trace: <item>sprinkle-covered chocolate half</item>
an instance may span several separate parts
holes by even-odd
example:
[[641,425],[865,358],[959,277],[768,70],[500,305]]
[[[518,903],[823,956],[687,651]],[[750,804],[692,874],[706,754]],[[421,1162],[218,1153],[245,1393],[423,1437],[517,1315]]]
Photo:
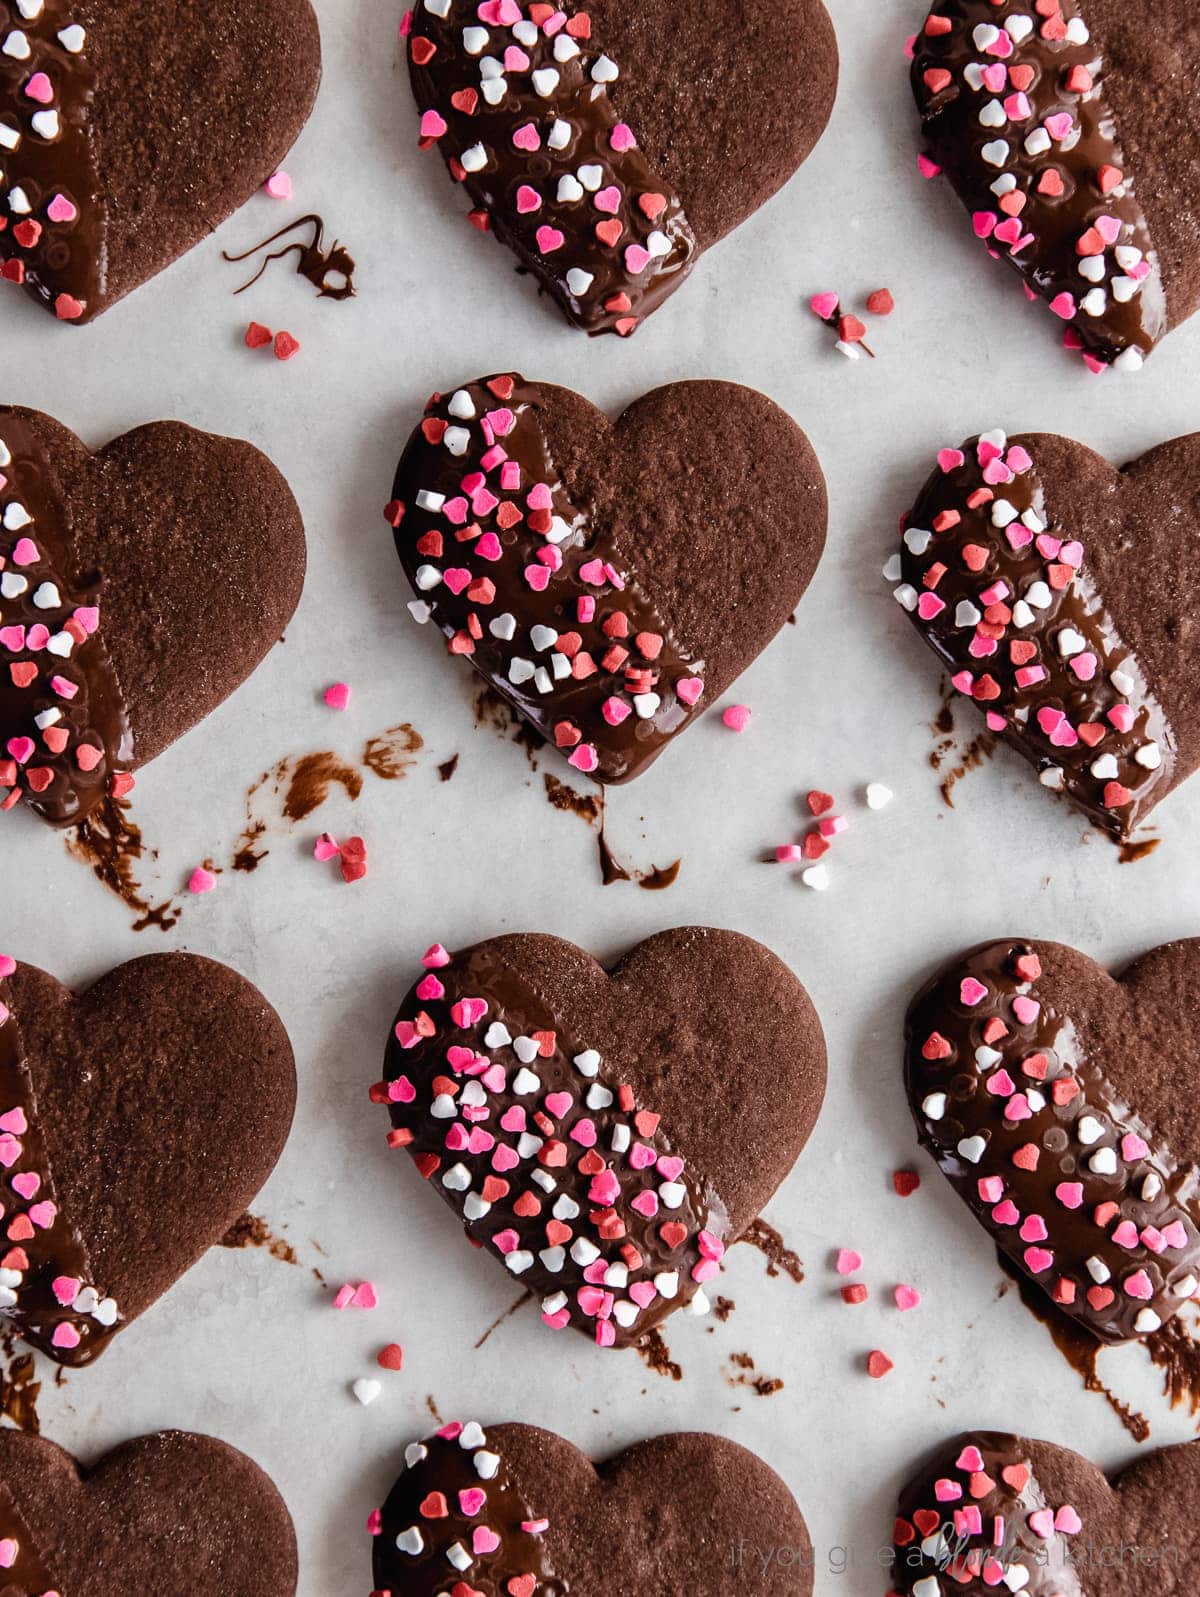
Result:
[[[929,152],[922,170],[944,170],[972,216],[973,229],[992,255],[1018,272],[1031,299],[1042,298],[1066,326],[1065,343],[1099,373],[1112,363],[1136,371],[1168,326],[1167,301],[1154,234],[1142,207],[1136,153],[1123,143],[1121,115],[1108,90],[1125,57],[1121,37],[1111,41],[1103,25],[1093,31],[1093,0],[938,0],[915,42],[912,77]],[[1155,34],[1157,5],[1125,0],[1117,7],[1130,29]]]
[[0,410],[0,813],[24,803],[52,825],[80,822],[105,799],[129,791],[133,770],[153,758],[232,692],[278,639],[298,601],[306,563],[303,527],[287,483],[253,446],[164,421],[128,433],[94,455],[59,423],[35,411],[3,406]]
[[937,1451],[901,1493],[892,1538],[891,1588],[902,1597],[989,1597],[998,1592],[1034,1597],[1161,1597],[1166,1592],[1191,1593],[1198,1546],[1195,1505],[1200,1492],[1200,1442],[1146,1453],[1111,1482],[1085,1457],[1065,1448],[1010,1434],[983,1431],[962,1434]]
[[625,782],[640,773],[695,716],[710,707],[786,621],[811,579],[824,544],[827,499],[821,469],[805,436],[784,412],[756,391],[721,382],[687,382],[655,390],[626,410],[615,424],[570,390],[498,374],[432,398],[401,459],[388,511],[401,561],[417,596],[408,608],[418,622],[433,621],[446,636],[450,653],[464,656],[577,770],[604,782]]
[[402,22],[423,148],[437,147],[472,201],[471,222],[509,246],[552,295],[572,323],[590,333],[629,335],[687,277],[696,257],[770,197],[805,159],[828,121],[837,84],[837,51],[832,26],[821,0],[795,0],[737,19],[736,26],[698,6],[624,5],[614,0],[564,8],[532,0],[421,0]]
[[207,0],[201,13],[179,0],[0,0],[0,280],[23,287],[61,321],[80,324],[89,321],[189,249],[250,196],[272,173],[308,118],[320,76],[320,38],[309,0]]
[[604,1347],[634,1344],[677,1308],[707,1309],[705,1285],[718,1275],[723,1254],[757,1215],[804,1147],[824,1095],[825,1051],[820,1025],[807,995],[790,971],[763,946],[731,932],[683,927],[640,943],[610,974],[574,945],[540,934],[499,937],[452,956],[436,944],[424,956],[425,973],[404,1002],[388,1045],[384,1078],[371,1097],[390,1109],[390,1145],[409,1149],[418,1170],[462,1216],[469,1239],[492,1254],[539,1299],[543,1322],[554,1331],[573,1325]]
[[[281,1022],[259,992],[226,966],[180,952],[143,958],[117,968],[78,998],[42,971],[0,953],[0,1314],[24,1339],[63,1365],[93,1362],[114,1335],[158,1298],[241,1215],[271,1172],[290,1128],[295,1095],[294,1058]],[[142,1107],[131,1121],[131,1098]]]
[[223,1597],[293,1597],[297,1580],[296,1538],[290,1515],[274,1484],[251,1459],[215,1438],[176,1431],[158,1432],[122,1444],[89,1468],[49,1440],[7,1428],[0,1433],[0,1587],[6,1597],[125,1597],[135,1593],[166,1597],[191,1597],[202,1591],[220,1592]]
[[1085,956],[1060,944],[1008,940],[979,946],[942,972],[912,1002],[906,1024],[906,1084],[920,1139],[998,1246],[1068,1314],[1101,1341],[1116,1342],[1150,1335],[1195,1298],[1200,1290],[1200,1129],[1191,1074],[1193,1052],[1186,996],[1200,976],[1200,940],[1178,942],[1153,950],[1115,980]]
[[382,1508],[370,1516],[375,1592],[407,1597],[565,1597],[571,1594],[654,1593],[656,1597],[739,1597],[750,1589],[776,1597],[810,1597],[813,1587],[812,1546],[804,1520],[784,1482],[755,1455],[725,1439],[703,1434],[669,1434],[636,1445],[597,1467],[558,1435],[526,1425],[453,1422],[405,1450],[405,1468]]
[[1118,470],[1081,445],[1055,435],[1008,436],[996,430],[939,452],[935,470],[902,522],[901,548],[885,568],[896,597],[946,667],[956,691],[979,705],[988,730],[1004,738],[1036,768],[1042,786],[1066,796],[1114,840],[1127,840],[1157,804],[1200,762],[1200,692],[1192,611],[1200,579],[1200,434],[1176,439]]

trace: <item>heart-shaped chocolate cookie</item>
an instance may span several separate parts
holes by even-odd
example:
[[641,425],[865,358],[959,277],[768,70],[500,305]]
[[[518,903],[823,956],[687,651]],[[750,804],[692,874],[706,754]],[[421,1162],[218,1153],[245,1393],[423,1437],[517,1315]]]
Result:
[[599,1466],[555,1433],[522,1424],[480,1425],[455,1422],[406,1450],[404,1471],[373,1522],[375,1588],[401,1597],[552,1597],[556,1594],[642,1593],[656,1597],[739,1597],[751,1590],[775,1597],[809,1597],[813,1587],[813,1551],[804,1518],[784,1482],[756,1455],[728,1440],[703,1433],[670,1433],[631,1447]]
[[170,953],[140,958],[116,968],[78,997],[45,972],[0,955],[0,1163],[4,1210],[0,1222],[0,1309],[27,1341],[62,1364],[81,1365],[96,1359],[111,1338],[163,1294],[241,1215],[274,1168],[290,1128],[296,1096],[291,1045],[279,1017],[258,991],[230,968],[192,954]]
[[607,783],[632,779],[704,708],[713,703],[783,625],[808,586],[824,546],[827,498],[820,467],[806,437],[784,412],[757,391],[721,382],[683,382],[654,390],[626,410],[615,424],[574,392],[503,374],[434,397],[402,456],[388,510],[402,564],[419,597],[409,608],[419,622],[435,620],[454,654],[461,654],[581,771]]
[[998,1591],[1045,1597],[1189,1597],[1196,1589],[1195,1565],[1200,1546],[1195,1507],[1200,1497],[1200,1441],[1149,1452],[1110,1479],[1088,1459],[1068,1449],[1011,1434],[976,1432],[963,1434],[939,1449],[902,1493],[893,1534],[892,1587],[906,1597],[982,1597]]
[[297,1580],[296,1538],[289,1512],[271,1480],[248,1457],[215,1438],[175,1431],[143,1436],[117,1447],[92,1468],[84,1468],[52,1441],[8,1429],[0,1432],[0,1572],[4,1592],[31,1597],[121,1597],[189,1597],[207,1591],[233,1597],[293,1597]]
[[0,278],[24,287],[61,320],[80,323],[91,320],[192,247],[254,193],[289,149],[309,115],[320,78],[320,36],[309,0],[207,0],[200,12],[186,0],[0,0]]
[[1170,943],[1145,954],[1116,980],[1090,959],[1060,944],[1006,940],[976,947],[934,978],[913,1001],[906,1021],[906,1083],[920,1139],[999,1247],[1050,1295],[1056,1305],[1101,1341],[1118,1341],[1149,1335],[1198,1294],[1200,1277],[1200,1125],[1190,1084],[1192,1038],[1187,997],[1200,977],[1200,939]]
[[92,454],[72,433],[48,416],[20,408],[0,406],[0,810],[24,801],[51,824],[74,824],[110,795],[129,791],[132,770],[150,761],[233,692],[279,638],[299,600],[305,569],[304,531],[296,501],[278,470],[253,446],[166,421],[140,427]]
[[1200,19],[1191,0],[938,0],[914,43],[912,79],[930,153],[921,160],[926,176],[945,171],[992,255],[1018,272],[1030,299],[1042,298],[1066,325],[1065,343],[1098,372],[1110,364],[1136,370],[1161,337],[1200,306],[1200,278],[1195,244],[1200,204],[1200,166],[1195,155],[1196,91],[1189,65],[1200,52]]
[[1200,576],[1200,434],[1174,439],[1119,470],[1083,446],[1058,435],[1007,436],[996,431],[939,453],[937,467],[903,522],[901,553],[888,564],[897,597],[951,675],[955,689],[980,706],[988,725],[1036,767],[1043,785],[1072,799],[1094,823],[1118,839],[1127,839],[1152,808],[1200,764],[1200,681],[1195,670],[1198,630],[1191,598]]
[[421,0],[403,21],[423,149],[435,144],[474,204],[470,221],[508,245],[557,302],[570,322],[590,332],[628,335],[685,279],[699,253],[721,239],[777,191],[808,156],[828,121],[837,87],[838,57],[833,27],[821,0],[794,0],[730,16],[687,0],[647,0],[636,7],[613,0],[561,7],[535,0]]
[[390,1145],[408,1148],[419,1170],[463,1217],[469,1239],[490,1251],[541,1300],[543,1321],[554,1330],[573,1324],[604,1346],[631,1345],[683,1304],[706,1310],[702,1284],[717,1275],[724,1250],[741,1236],[788,1173],[812,1130],[824,1095],[826,1060],[823,1033],[809,997],[789,969],[761,944],[729,931],[690,927],[663,932],[638,945],[609,972],[572,943],[535,933],[499,937],[452,956],[437,944],[423,958],[426,973],[404,1001],[388,1044],[384,1079],[371,1092],[391,1113]]

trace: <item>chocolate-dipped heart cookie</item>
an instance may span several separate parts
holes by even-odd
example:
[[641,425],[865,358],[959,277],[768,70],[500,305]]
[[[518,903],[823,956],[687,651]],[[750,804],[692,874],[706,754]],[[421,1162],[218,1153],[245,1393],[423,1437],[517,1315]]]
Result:
[[175,1431],[160,1432],[127,1442],[87,1469],[48,1439],[6,1429],[0,1433],[0,1571],[8,1597],[129,1597],[133,1592],[155,1597],[192,1597],[201,1590],[236,1597],[293,1597],[297,1579],[296,1535],[288,1510],[270,1479],[245,1455],[215,1438]]
[[1151,1451],[1110,1479],[1089,1460],[1066,1448],[1010,1434],[977,1431],[961,1435],[939,1450],[902,1492],[893,1534],[892,1586],[905,1597],[981,1597],[999,1590],[1034,1597],[1162,1597],[1167,1591],[1185,1597],[1195,1591],[1195,1561],[1200,1548],[1195,1507],[1200,1498],[1200,1442]]
[[308,118],[320,77],[320,38],[309,0],[208,0],[200,11],[183,0],[0,0],[0,278],[21,285],[62,321],[86,323],[175,260],[247,200],[274,170]]
[[733,932],[693,927],[664,932],[636,946],[610,972],[570,942],[535,934],[498,937],[452,956],[437,944],[423,958],[426,973],[406,998],[388,1044],[384,1078],[371,1095],[391,1109],[390,1145],[408,1148],[419,1171],[463,1217],[469,1239],[491,1252],[541,1300],[543,1321],[553,1330],[575,1325],[604,1346],[633,1344],[678,1307],[707,1308],[701,1286],[717,1275],[725,1248],[740,1237],[790,1170],[812,1130],[823,1098],[826,1061],[823,1035],[810,999],[792,973],[766,948]]
[[1200,299],[1195,243],[1200,179],[1192,133],[1197,117],[1194,75],[1186,68],[1200,49],[1200,19],[1191,0],[938,0],[915,42],[912,78],[929,152],[922,165],[928,176],[943,169],[972,216],[974,230],[991,254],[1018,272],[1029,299],[1043,299],[1066,326],[1064,342],[1098,372],[1111,364],[1136,370],[1164,333],[1195,312]]
[[433,398],[402,456],[388,510],[402,564],[419,597],[409,608],[418,622],[433,620],[446,636],[450,653],[461,655],[579,770],[604,782],[622,782],[639,774],[700,711],[715,701],[783,625],[808,586],[824,545],[827,497],[819,464],[804,434],[777,405],[753,390],[722,382],[684,382],[654,390],[626,410],[616,423],[570,390],[502,374]]
[[1115,979],[1089,958],[1060,944],[1007,940],[978,946],[933,979],[913,1001],[906,1022],[906,1083],[920,1139],[999,1247],[1091,1335],[1108,1342],[1148,1336],[1196,1296],[1200,1283],[1200,1128],[1189,1083],[1192,1047],[1186,996],[1200,977],[1200,939],[1166,944],[1143,956]]
[[828,122],[836,90],[838,59],[833,27],[821,0],[796,0],[731,16],[678,0],[649,0],[635,7],[612,0],[558,7],[537,0],[422,0],[404,19],[412,84],[419,111],[421,148],[436,145],[474,205],[470,220],[508,245],[557,302],[570,322],[592,333],[630,334],[685,279],[698,255],[733,229],[781,187],[808,155]]
[[257,990],[229,968],[196,955],[171,953],[140,958],[116,968],[78,997],[48,974],[0,955],[0,1310],[24,1339],[62,1364],[86,1365],[225,1233],[270,1175],[286,1140],[294,1110],[295,1076],[291,1047],[279,1017]]
[[1052,434],[1007,437],[995,431],[939,453],[937,467],[904,520],[900,554],[888,566],[896,596],[952,676],[953,686],[983,710],[987,724],[1036,767],[1042,785],[1071,799],[1099,827],[1123,841],[1200,762],[1200,702],[1191,596],[1200,580],[1200,434],[1174,439],[1118,470],[1082,445]]
[[558,1597],[562,1594],[643,1593],[663,1597],[739,1597],[750,1589],[781,1597],[809,1597],[813,1584],[812,1547],[803,1516],[783,1481],[756,1455],[724,1438],[698,1433],[670,1433],[631,1447],[598,1466],[558,1435],[511,1422],[487,1428],[454,1422],[406,1450],[404,1470],[379,1514],[372,1516],[374,1584],[378,1591],[413,1597]]
[[233,692],[277,640],[299,601],[305,566],[304,532],[297,505],[278,470],[253,446],[166,421],[140,427],[93,454],[70,432],[47,415],[5,406],[0,409],[0,811],[24,801],[46,821],[63,826],[81,820],[107,796],[129,791],[132,771],[151,760]]

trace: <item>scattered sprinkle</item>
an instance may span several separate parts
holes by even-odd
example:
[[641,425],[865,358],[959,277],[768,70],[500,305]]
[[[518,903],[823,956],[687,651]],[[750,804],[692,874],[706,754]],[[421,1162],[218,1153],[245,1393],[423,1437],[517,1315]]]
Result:
[[818,817],[825,814],[834,807],[835,801],[831,794],[818,790],[810,790],[806,796],[806,803],[811,813]]
[[341,872],[344,882],[351,883],[365,877],[367,869],[366,844],[361,837],[355,836],[346,840],[341,849]]
[[287,331],[281,331],[275,335],[274,344],[274,352],[277,359],[281,361],[288,361],[296,355],[301,348],[300,342]]
[[262,348],[271,343],[273,335],[269,328],[257,322],[251,321],[248,326],[245,333],[245,345],[252,349]]
[[901,1169],[893,1172],[892,1181],[894,1189],[898,1196],[906,1198],[918,1189],[920,1185],[920,1177],[916,1172],[906,1169]]
[[893,791],[883,784],[876,782],[867,785],[865,796],[868,808],[877,811],[886,808],[892,801],[894,797]]
[[734,705],[725,709],[722,715],[723,724],[731,730],[738,733],[744,732],[749,723],[751,716],[751,709],[745,705]]
[[214,890],[216,886],[216,877],[212,870],[205,867],[197,867],[192,873],[189,879],[188,886],[189,892],[196,895],[208,893]]
[[268,178],[265,185],[266,192],[270,197],[281,200],[290,200],[293,195],[293,188],[292,181],[288,173],[283,170],[278,170]]
[[866,1301],[869,1295],[867,1286],[862,1283],[854,1283],[844,1286],[840,1289],[842,1298],[845,1303],[853,1305]]
[[340,856],[341,848],[336,839],[328,832],[323,832],[319,837],[314,847],[314,858],[321,862]]
[[403,1361],[403,1349],[398,1343],[390,1343],[381,1349],[377,1357],[377,1362],[381,1368],[391,1371],[398,1371],[402,1369]]
[[896,1307],[902,1312],[908,1312],[918,1307],[921,1302],[921,1296],[918,1290],[907,1284],[898,1284],[893,1291],[893,1296]]
[[381,1395],[382,1385],[378,1380],[366,1378],[359,1378],[352,1384],[352,1391],[355,1398],[365,1407],[373,1403]]
[[877,1380],[887,1375],[894,1367],[893,1361],[880,1350],[876,1349],[869,1352],[866,1358],[866,1370],[870,1378]]
[[343,682],[337,682],[326,689],[323,696],[325,704],[330,708],[337,711],[343,711],[347,709],[350,703],[351,691],[349,686]]
[[888,289],[884,288],[873,292],[867,297],[866,308],[871,315],[883,317],[889,316],[895,309],[894,297]]
[[827,890],[831,881],[830,875],[827,867],[819,864],[808,868],[802,874],[802,881],[804,885],[815,891],[822,892]]
[[856,1250],[845,1248],[840,1248],[836,1256],[835,1267],[838,1273],[842,1275],[853,1274],[863,1267],[863,1258]]
[[343,1310],[348,1308],[373,1309],[378,1306],[378,1297],[374,1283],[367,1281],[359,1283],[345,1283],[338,1290],[333,1301],[333,1307],[337,1310]]

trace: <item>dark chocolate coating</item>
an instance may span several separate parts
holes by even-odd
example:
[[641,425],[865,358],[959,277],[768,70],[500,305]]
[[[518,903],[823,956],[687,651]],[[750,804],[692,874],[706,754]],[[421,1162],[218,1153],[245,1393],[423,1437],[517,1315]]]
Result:
[[[1044,515],[1054,536],[1084,544],[1083,569],[1100,623],[1114,630],[1133,656],[1142,682],[1132,701],[1156,703],[1170,730],[1160,771],[1150,773],[1123,759],[1124,783],[1142,788],[1142,796],[1125,808],[1104,812],[1101,781],[1069,782],[1066,791],[1094,819],[1118,836],[1126,836],[1200,764],[1200,682],[1194,669],[1197,635],[1191,596],[1200,578],[1200,433],[1173,439],[1119,468],[1076,441],[1049,433],[1009,437],[1008,445],[1027,449],[1044,499]],[[953,568],[946,582],[961,585],[970,574],[962,570],[959,545],[979,538],[980,529],[964,511],[964,523],[935,538],[922,558],[903,550],[904,577],[920,594],[928,566],[943,560]],[[1013,727],[1004,736],[1038,767],[1078,754],[1084,781],[1089,781],[1082,756],[1096,757],[1118,742],[1111,735],[1092,750],[1056,750],[1030,725],[1025,733]],[[905,520],[906,526],[929,529],[936,508],[949,505],[963,471],[949,475],[935,470]],[[1012,672],[1005,653],[978,661],[967,658],[968,630],[935,646],[937,654],[1008,684]],[[1033,628],[1010,630],[1005,637],[1034,638],[1044,656],[1059,657],[1051,642],[1056,628],[1041,622]],[[996,551],[974,583],[981,588],[1007,558],[1002,533],[989,527],[983,542],[994,540]],[[1105,679],[1067,706],[1075,716],[1095,699],[1102,709],[1113,697]],[[972,462],[973,440],[962,446]],[[953,499],[961,511],[965,492]],[[993,707],[1004,709],[1007,697]]]
[[[1184,1299],[1171,1286],[1200,1273],[1200,1132],[1188,1083],[1191,996],[1200,973],[1200,939],[1169,943],[1145,954],[1115,978],[1086,956],[1061,944],[1009,939],[974,948],[940,972],[914,999],[906,1023],[908,1093],[921,1140],[998,1244],[1092,1335],[1109,1342],[1147,1334],[1134,1321],[1146,1307],[1163,1323],[1179,1310]],[[1046,1102],[1023,1119],[1006,1119],[1006,1106],[1033,1090]],[[1182,1226],[1186,1239],[1163,1248],[1149,1226],[1160,1232],[1173,1223]],[[1014,1015],[1014,995],[1034,1000],[1040,1011],[1031,1021]],[[1054,1255],[1050,1267],[1032,1268],[1025,1251],[1031,1244]],[[1134,1297],[1124,1291],[1124,1281],[1143,1273],[1153,1291]],[[1048,1235],[1022,1237],[1019,1230],[1033,1216],[1041,1216]],[[1090,1161],[1102,1149],[1114,1150],[1109,1173],[1096,1173]],[[988,989],[972,1004],[962,998],[964,977]],[[1041,972],[1024,978],[1015,961],[1033,955]],[[1004,1191],[980,1192],[979,1180],[1001,1180]],[[1147,1153],[1124,1145],[1131,1132],[1147,1144]],[[1006,1071],[1015,1091],[996,1090],[1000,1071]],[[978,1137],[987,1148],[962,1150],[960,1140]],[[1102,1280],[1086,1266],[1099,1259],[1109,1274]],[[1125,1222],[1137,1229],[1126,1241],[1116,1235]],[[1006,1029],[989,1040],[987,1027],[999,1020]],[[1084,1139],[1079,1132],[1086,1116],[1097,1122]],[[1019,1218],[995,1209],[1001,1202],[1014,1204]],[[990,1046],[1001,1058],[976,1055]],[[1082,1188],[1059,1194],[1060,1183]]]
[[298,1576],[295,1532],[288,1510],[271,1480],[248,1457],[216,1438],[177,1431],[160,1432],[123,1443],[88,1469],[49,1440],[6,1428],[0,1438],[0,1535],[10,1534],[8,1522],[13,1504],[40,1560],[63,1597],[127,1597],[134,1592],[166,1597],[193,1597],[200,1591],[220,1592],[223,1597],[293,1597]]
[[[44,488],[63,518],[55,540],[67,544],[71,568],[59,575],[71,588],[98,587],[102,638],[132,733],[133,768],[148,763],[231,694],[279,639],[300,598],[306,562],[303,522],[287,484],[273,464],[251,444],[201,432],[177,422],[156,422],[123,435],[93,454],[64,426],[40,412],[4,407],[0,409],[0,439],[9,415],[23,423],[41,445],[47,472]],[[26,714],[0,727],[0,751],[13,735],[31,734]]]
[[[457,1490],[491,1484],[479,1478],[458,1442],[426,1439],[429,1457],[402,1474],[383,1509],[383,1530],[374,1543],[374,1586],[404,1597],[433,1597],[460,1579],[484,1597],[509,1597],[509,1570],[537,1575],[536,1597],[572,1596],[737,1597],[750,1590],[774,1597],[811,1597],[814,1554],[804,1518],[784,1482],[756,1455],[724,1438],[698,1433],[673,1433],[640,1443],[596,1466],[572,1445],[551,1432],[521,1424],[502,1424],[485,1429],[486,1448],[501,1458],[497,1551],[477,1559],[463,1576],[456,1575],[441,1549],[460,1539],[470,1542],[472,1522],[457,1513]],[[416,1522],[439,1548],[436,1557],[414,1558],[396,1549],[396,1536]],[[509,1515],[527,1508],[550,1524],[538,1535],[513,1534]],[[420,1505],[430,1491],[444,1492],[453,1517],[434,1521],[420,1517]],[[492,1492],[488,1503],[474,1523],[490,1523]]]
[[[460,421],[449,412],[451,393],[439,396],[427,410],[427,423],[467,429],[471,441],[462,457],[416,428],[399,464],[393,491],[397,549],[411,581],[422,565],[463,569],[495,586],[494,598],[477,601],[469,588],[454,597],[444,584],[418,593],[448,636],[471,637],[470,662],[553,743],[563,721],[581,737],[560,746],[568,755],[580,740],[598,752],[597,779],[616,783],[638,775],[690,719],[709,708],[787,620],[809,584],[824,545],[827,497],[818,461],[804,433],[770,399],[750,389],[722,382],[686,382],[657,389],[630,406],[615,424],[580,396],[560,387],[504,377],[466,385],[477,415],[506,406],[517,415],[514,431],[498,441],[523,465],[520,488],[502,491],[499,466],[488,470],[488,490],[501,500],[501,508],[461,526],[416,504],[420,489],[458,496],[463,477],[477,469],[486,437],[478,420]],[[601,715],[603,701],[625,690],[624,665],[542,694],[529,685],[519,692],[507,672],[511,654],[549,663],[549,650],[533,655],[527,629],[536,622],[582,638],[584,651],[600,662],[610,641],[632,646],[632,634],[645,626],[666,640],[661,659],[628,661],[649,668],[662,705],[650,722],[631,715],[615,729]],[[530,528],[525,501],[532,480],[550,478],[555,513],[577,531],[561,548],[563,563],[541,594],[532,590],[525,575],[546,537]],[[583,581],[580,569],[601,558],[629,579],[628,591]],[[473,545],[471,528],[500,533],[501,559],[483,559]],[[495,645],[490,622],[507,611],[519,624],[511,649]],[[703,678],[703,695],[692,708],[675,697],[675,682],[687,674]],[[600,628],[616,609],[630,614],[630,637],[598,637]],[[595,627],[579,624],[577,601],[590,594],[598,603]],[[432,556],[417,546],[426,533],[440,534],[444,553]],[[521,512],[511,527],[498,520],[506,504]],[[513,384],[509,398],[498,398],[488,383]]]
[[[280,1018],[257,989],[228,967],[192,954],[170,953],[143,957],[116,968],[77,997],[51,976],[27,964],[0,985],[0,995],[13,1012],[60,1205],[84,1244],[94,1282],[118,1301],[122,1329],[161,1296],[243,1213],[274,1168],[290,1130],[296,1091],[293,1052]],[[52,1357],[73,1360],[39,1343]]]
[[[1094,1463],[1068,1448],[1010,1434],[982,1431],[963,1433],[937,1450],[902,1491],[895,1533],[891,1587],[908,1597],[922,1580],[937,1582],[942,1592],[977,1597],[1009,1588],[975,1575],[961,1580],[941,1571],[932,1546],[922,1552],[922,1539],[948,1538],[950,1555],[964,1561],[994,1556],[994,1518],[1004,1518],[1004,1559],[1023,1567],[1029,1579],[1021,1589],[1030,1597],[1160,1597],[1167,1591],[1188,1597],[1195,1591],[1195,1563],[1200,1550],[1194,1506],[1200,1493],[1200,1442],[1152,1450],[1108,1478]],[[978,1505],[987,1530],[982,1534],[956,1533],[953,1513]],[[1057,1520],[1065,1507],[1071,1510],[1048,1537],[1037,1534],[1028,1518],[1048,1508]],[[971,1448],[978,1449],[985,1467],[973,1491],[970,1470],[958,1463]],[[946,1498],[947,1487],[957,1487],[962,1495]],[[944,1482],[941,1501],[934,1487]]]
[[[26,262],[29,289],[54,312],[58,294],[69,293],[84,309],[70,320],[88,322],[196,244],[259,188],[293,144],[311,111],[321,71],[319,30],[309,0],[215,0],[199,9],[187,0],[49,0],[39,21],[24,23],[9,0],[0,3],[0,28],[19,27],[30,37],[32,57],[19,63],[0,56],[0,113],[23,125],[30,107],[23,88],[32,71],[47,71],[65,124],[59,138],[45,145],[31,134],[0,162],[10,185],[24,181],[45,233],[32,249],[15,248],[11,232],[0,243],[0,257]],[[46,221],[45,202],[61,191],[79,208],[79,220],[65,225]],[[70,23],[85,28],[84,49],[72,54],[58,44],[58,31]]]
[[[601,0],[569,14],[590,19],[590,33],[579,37],[588,67],[602,53],[615,62],[621,75],[607,86],[604,109],[586,106],[590,80],[582,77],[583,96],[573,99],[579,61],[563,63],[563,86],[572,88],[571,104],[532,95],[524,73],[509,77],[514,89],[494,111],[482,102],[469,112],[451,103],[450,93],[480,87],[479,57],[467,56],[460,43],[463,22],[476,20],[473,12],[452,9],[445,23],[416,6],[409,48],[413,87],[420,112],[436,108],[449,127],[438,143],[448,161],[481,140],[494,152],[485,171],[465,176],[474,203],[489,211],[495,231],[547,285],[571,320],[591,331],[612,331],[623,315],[647,315],[682,281],[694,255],[715,243],[773,195],[807,157],[829,120],[837,85],[838,53],[833,27],[821,0],[792,0],[772,8],[741,7],[717,14],[677,4],[632,6]],[[598,248],[587,224],[602,219],[587,199],[576,207],[532,219],[551,221],[569,235],[565,247],[543,257],[532,245],[532,232],[514,210],[517,181],[536,183],[553,164],[552,195],[559,174],[596,159],[605,167],[604,186],[616,181],[629,197],[650,188],[666,197],[676,239],[667,276],[652,274],[646,285],[607,279],[618,268],[618,249]],[[511,131],[528,120],[573,119],[588,130],[557,161],[522,162],[512,146]],[[633,305],[602,316],[597,292],[592,304],[573,303],[561,280],[570,265],[586,267],[612,289],[627,288]],[[637,139],[633,158],[613,157],[607,143],[607,117],[622,118]],[[620,250],[643,231],[637,205],[626,205]],[[498,60],[514,40],[509,28],[492,25],[488,51]],[[413,57],[413,40],[437,42],[440,53],[425,64]]]

